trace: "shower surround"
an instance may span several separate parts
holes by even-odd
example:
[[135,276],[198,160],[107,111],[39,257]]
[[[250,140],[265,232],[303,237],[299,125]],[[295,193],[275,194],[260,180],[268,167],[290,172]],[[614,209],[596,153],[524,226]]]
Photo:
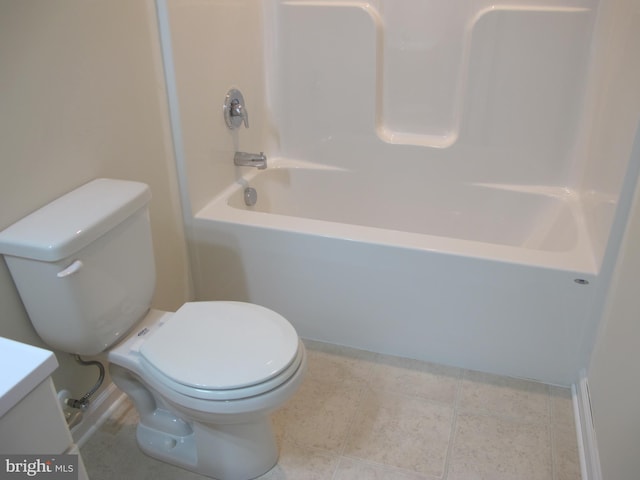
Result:
[[[626,32],[618,17],[623,0],[592,1],[379,0],[375,1],[243,0],[157,0],[186,225],[191,243],[195,289],[199,300],[244,300],[264,305],[285,315],[303,337],[468,368],[561,384],[573,384],[587,359],[632,190],[638,166],[629,161],[635,126],[632,115],[620,117],[640,100],[625,94],[634,79],[610,75],[635,59],[608,54],[624,44]],[[233,87],[243,92],[250,128],[228,129],[221,112],[225,94]],[[234,152],[266,152],[267,170],[234,166]],[[243,192],[248,186],[256,190],[256,205],[245,205]]]

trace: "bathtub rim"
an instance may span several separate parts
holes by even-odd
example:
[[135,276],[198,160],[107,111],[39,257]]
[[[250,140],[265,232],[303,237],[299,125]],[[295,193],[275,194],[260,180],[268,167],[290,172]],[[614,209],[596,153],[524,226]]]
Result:
[[[574,199],[570,209],[576,221],[577,241],[573,248],[563,251],[541,250],[508,245],[501,245],[478,241],[402,231],[377,227],[357,225],[271,213],[246,210],[233,207],[227,203],[230,196],[248,185],[251,180],[265,170],[250,169],[240,166],[242,175],[234,182],[213,198],[193,216],[195,222],[209,221],[244,225],[262,229],[276,230],[300,234],[407,249],[490,260],[532,267],[545,268],[569,271],[584,279],[594,278],[599,272],[578,201]],[[343,168],[283,158],[276,158],[269,161],[268,170],[279,169],[294,169],[340,171],[350,171]]]

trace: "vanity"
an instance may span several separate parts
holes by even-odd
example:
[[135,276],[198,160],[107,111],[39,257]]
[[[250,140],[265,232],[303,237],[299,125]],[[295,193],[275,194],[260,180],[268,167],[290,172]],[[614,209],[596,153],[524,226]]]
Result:
[[0,455],[4,454],[43,455],[72,454],[78,455],[78,478],[82,480],[88,477],[77,447],[74,443],[68,428],[50,375],[57,369],[58,363],[54,353],[47,350],[0,337]]

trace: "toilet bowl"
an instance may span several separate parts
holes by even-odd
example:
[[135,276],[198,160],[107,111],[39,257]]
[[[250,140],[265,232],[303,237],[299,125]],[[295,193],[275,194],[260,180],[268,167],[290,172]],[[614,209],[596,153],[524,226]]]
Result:
[[155,278],[148,210],[150,191],[144,183],[98,178],[52,202],[0,232],[0,247],[33,326],[44,341],[53,348],[80,355],[106,354],[112,381],[132,399],[140,418],[136,434],[140,449],[154,458],[221,480],[247,480],[265,473],[277,462],[278,452],[269,414],[284,404],[300,386],[306,366],[306,354],[293,326],[282,316],[262,306],[239,302],[210,301],[186,303],[174,313],[150,310]]
[[[306,365],[306,351],[289,323],[275,312],[256,305],[236,302],[194,302],[185,304],[175,313],[151,311],[130,334],[107,353],[110,372],[113,382],[132,399],[140,417],[137,429],[138,444],[145,453],[153,457],[214,478],[250,479],[265,473],[277,463],[278,451],[268,415],[287,401],[299,387]],[[203,340],[210,334],[218,338],[208,343]]]

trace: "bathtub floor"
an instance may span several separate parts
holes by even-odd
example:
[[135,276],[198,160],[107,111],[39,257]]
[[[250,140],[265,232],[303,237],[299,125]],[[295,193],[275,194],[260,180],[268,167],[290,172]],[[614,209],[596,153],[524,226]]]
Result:
[[[562,388],[344,348],[315,342],[306,342],[309,355],[308,374],[300,390],[287,405],[273,417],[281,451],[279,464],[259,479],[380,480],[460,480],[464,479],[511,480],[576,480],[581,478],[570,390]],[[134,479],[202,479],[207,478],[148,458],[137,447],[135,437],[136,412],[126,400],[80,450],[91,480]]]

